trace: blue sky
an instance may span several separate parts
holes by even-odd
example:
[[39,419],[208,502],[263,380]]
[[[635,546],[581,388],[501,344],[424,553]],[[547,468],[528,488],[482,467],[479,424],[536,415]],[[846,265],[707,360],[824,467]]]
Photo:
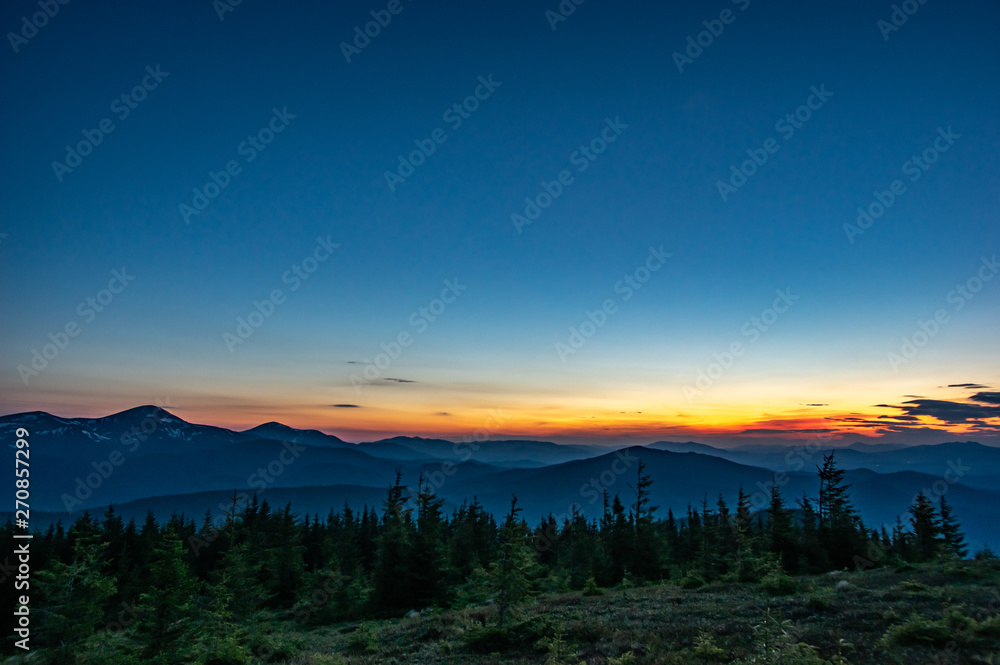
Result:
[[[1,55],[5,104],[1,267],[5,316],[0,404],[6,412],[42,409],[67,415],[96,415],[160,400],[192,420],[239,426],[275,419],[360,439],[393,432],[457,435],[479,426],[490,409],[505,408],[509,432],[562,440],[603,436],[725,438],[767,422],[795,432],[848,413],[888,414],[909,395],[966,403],[974,389],[948,388],[953,383],[998,384],[996,336],[1000,280],[988,283],[958,312],[948,299],[998,248],[998,3],[926,3],[885,39],[877,21],[891,18],[891,2],[806,6],[794,3],[720,2],[681,7],[589,0],[553,28],[545,14],[559,3],[400,3],[401,11],[347,63],[340,45],[389,3],[279,4],[248,0],[220,17],[208,2],[113,6],[63,5],[34,36]],[[800,298],[694,401],[683,390],[735,341],[749,341],[740,328],[787,288]],[[898,178],[907,189],[871,227],[850,243],[843,227]],[[566,168],[575,180],[520,234],[510,218]],[[188,225],[178,209],[233,159],[242,170]],[[277,287],[288,298],[231,353],[224,337]],[[439,127],[448,138],[392,192],[384,175]],[[610,297],[620,308],[563,363],[556,347]],[[116,128],[59,181],[51,166],[106,117]],[[908,362],[893,367],[888,355],[941,308],[950,319]],[[771,137],[780,147],[725,201],[716,185]],[[90,323],[76,309],[124,267],[136,277]],[[643,264],[652,245],[672,255],[626,303],[614,284]],[[320,236],[341,246],[295,291],[281,276],[312,254]],[[370,383],[351,382],[384,344],[408,331],[414,340]],[[36,376],[19,372],[56,332],[75,321],[82,329]],[[948,129],[960,136],[912,183],[902,165]],[[582,173],[570,161],[573,153],[599,136],[608,119],[628,125]],[[996,427],[930,419],[909,435],[994,437]],[[726,9],[731,22],[680,72],[673,58]],[[251,162],[238,146],[269,124],[275,108],[295,116]],[[436,299],[450,278],[468,287],[420,332],[409,317]],[[158,66],[166,75],[123,120],[111,104]],[[482,76],[500,83],[456,129],[442,115],[474,93]],[[789,138],[774,125],[808,101],[814,87],[832,93]],[[17,1],[0,10],[4,32],[20,31],[39,4]],[[870,428],[844,431],[849,438],[907,435]]]

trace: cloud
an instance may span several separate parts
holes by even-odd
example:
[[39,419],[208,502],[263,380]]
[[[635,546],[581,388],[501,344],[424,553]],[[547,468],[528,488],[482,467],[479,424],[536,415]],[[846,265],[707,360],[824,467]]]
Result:
[[808,403],[803,405],[806,405],[804,406],[816,407],[829,406],[829,404],[825,403]]
[[433,415],[442,416],[451,416],[452,414],[448,412],[445,412],[441,411],[443,412],[438,412]]
[[969,397],[969,399],[978,402],[990,404],[996,404],[1000,405],[1000,392],[979,392]]
[[388,377],[383,377],[371,381],[369,385],[374,386],[385,386],[393,383],[402,384],[419,383],[418,381],[400,378]]
[[352,404],[334,404],[329,406],[336,408],[362,408],[358,406],[360,405]]
[[824,433],[837,432],[838,430],[834,428],[824,428],[796,429],[792,428],[788,429],[774,428],[755,428],[743,430],[741,434],[782,434],[805,433],[815,434],[816,433]]
[[983,385],[972,383],[963,383],[959,384],[950,384],[946,387],[953,388],[958,388],[981,389],[986,389],[989,387]]
[[907,400],[903,405],[889,407],[902,410],[908,416],[929,416],[950,424],[963,424],[972,421],[981,421],[985,419],[1000,418],[1000,406],[985,406],[978,404],[929,399]]

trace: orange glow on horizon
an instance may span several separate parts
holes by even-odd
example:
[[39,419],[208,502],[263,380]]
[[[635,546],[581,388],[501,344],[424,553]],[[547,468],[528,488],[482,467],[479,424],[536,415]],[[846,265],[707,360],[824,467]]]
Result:
[[584,416],[522,408],[475,409],[464,412],[443,412],[425,413],[408,409],[354,408],[274,409],[265,415],[252,411],[214,411],[177,407],[170,410],[188,421],[242,430],[273,420],[300,429],[316,429],[350,441],[361,441],[398,436],[456,439],[485,435],[492,438],[529,438],[535,440],[581,438],[587,439],[700,440],[728,437],[784,439],[792,442],[823,436],[834,440],[854,436],[873,436],[892,424],[943,431],[956,435],[974,435],[980,431],[970,424],[946,425],[927,415],[904,423],[893,419],[893,410],[885,408],[850,411],[815,409],[813,415],[803,416],[794,408],[784,413],[730,410],[692,414],[637,411],[623,413],[604,410]]

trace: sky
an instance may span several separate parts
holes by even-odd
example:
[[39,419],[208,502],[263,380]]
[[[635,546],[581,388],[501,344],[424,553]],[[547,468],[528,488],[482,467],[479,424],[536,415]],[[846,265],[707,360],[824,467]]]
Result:
[[101,416],[142,404],[160,404],[186,420],[243,429],[274,420],[359,441],[395,435],[516,437],[598,443],[694,440],[720,444],[792,442],[822,434],[834,441],[937,442],[956,439],[1000,443],[1000,278],[1000,177],[999,2],[821,4],[744,0],[697,3],[575,2],[212,2],[57,5],[16,0],[0,7],[3,112],[0,214],[0,414],[40,410],[64,416]]

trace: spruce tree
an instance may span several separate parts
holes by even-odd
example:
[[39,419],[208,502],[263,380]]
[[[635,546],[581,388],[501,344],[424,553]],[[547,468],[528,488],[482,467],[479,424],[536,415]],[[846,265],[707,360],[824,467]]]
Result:
[[658,507],[651,504],[651,487],[654,481],[646,471],[646,464],[641,459],[638,464],[636,485],[632,488],[636,498],[632,507],[635,542],[629,569],[640,578],[648,580],[659,578],[661,569],[660,547],[653,521],[653,515]]
[[508,619],[511,609],[525,597],[529,589],[528,576],[531,565],[531,554],[527,544],[527,535],[523,523],[517,518],[522,509],[517,507],[517,497],[512,495],[511,507],[499,532],[498,553],[497,560],[491,565],[490,576],[490,584],[498,610],[498,623],[502,628]]
[[775,482],[771,488],[771,497],[768,509],[768,547],[771,552],[779,556],[785,569],[791,571],[797,570],[798,563],[794,537],[794,529],[791,516],[791,511],[787,510],[778,486]]
[[444,603],[446,597],[445,582],[445,524],[442,514],[443,499],[438,498],[429,482],[422,475],[418,483],[416,536],[413,551],[414,595],[420,605]]
[[107,573],[106,557],[109,543],[99,542],[99,536],[95,535],[84,538],[78,538],[74,544],[72,561],[68,564],[57,560],[51,563],[48,569],[40,570],[36,573],[43,601],[40,605],[39,616],[39,642],[54,647],[63,656],[104,625],[105,610],[116,593],[117,579]]
[[933,557],[941,541],[941,521],[932,503],[923,493],[919,492],[909,509],[911,526],[913,535],[914,550],[914,558],[918,561],[927,561]]
[[379,610],[396,611],[413,608],[418,602],[412,560],[415,534],[410,509],[405,507],[408,498],[404,496],[405,488],[401,481],[402,474],[397,469],[395,482],[389,489],[383,505],[383,524],[379,537],[373,576],[374,595],[373,600]]
[[848,491],[851,485],[844,482],[845,471],[838,467],[833,453],[824,456],[822,467],[818,467],[820,485],[817,514],[820,544],[827,552],[832,565],[838,569],[852,564],[855,556],[867,552],[867,536],[861,527],[859,515],[850,499]]
[[968,552],[964,535],[951,507],[946,501],[943,495],[940,498],[939,510],[940,518],[940,532],[947,550],[959,558],[963,558],[967,556]]
[[191,642],[194,632],[195,600],[201,585],[190,573],[183,539],[171,528],[163,534],[162,542],[152,551],[150,571],[146,591],[140,595],[137,610],[136,634],[140,641],[142,662],[154,665],[171,665],[186,661],[191,649]]

